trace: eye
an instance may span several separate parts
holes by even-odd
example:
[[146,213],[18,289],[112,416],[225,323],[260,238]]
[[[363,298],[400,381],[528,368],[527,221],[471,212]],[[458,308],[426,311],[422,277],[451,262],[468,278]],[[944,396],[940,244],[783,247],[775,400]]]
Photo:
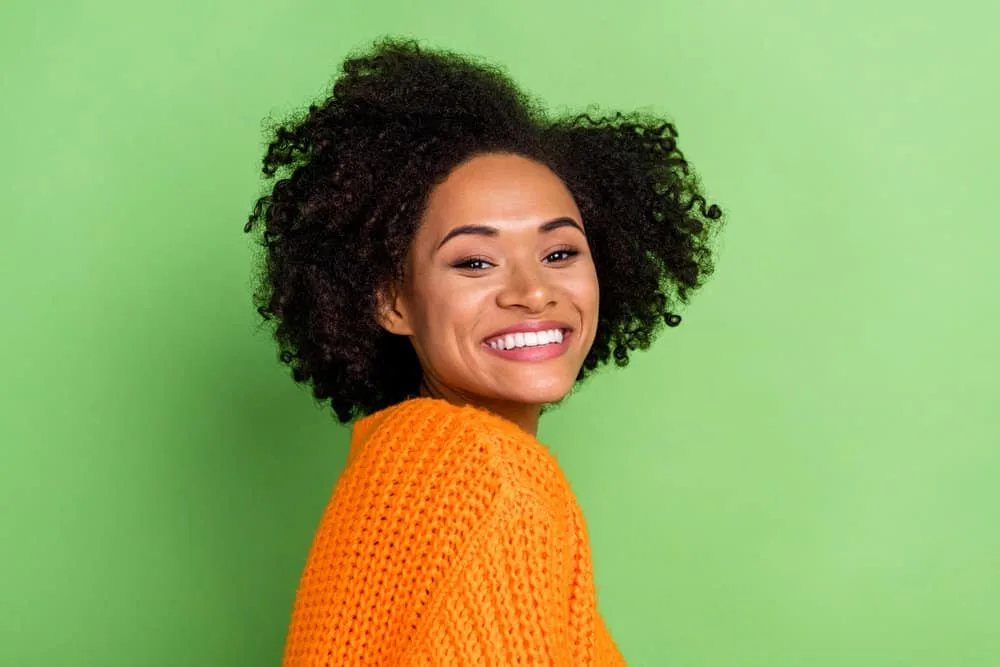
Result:
[[547,263],[560,262],[564,262],[580,254],[579,251],[572,248],[565,248],[554,251],[547,256],[544,261]]
[[491,262],[481,257],[469,257],[452,264],[452,268],[474,271],[481,271],[493,266]]

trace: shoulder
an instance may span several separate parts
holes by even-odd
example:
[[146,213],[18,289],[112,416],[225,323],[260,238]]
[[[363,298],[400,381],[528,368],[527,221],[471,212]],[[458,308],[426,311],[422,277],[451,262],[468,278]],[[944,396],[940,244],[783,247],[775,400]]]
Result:
[[475,408],[455,406],[438,399],[416,398],[386,408],[355,423],[347,466],[338,483],[339,494],[357,494],[376,499],[385,510],[400,511],[410,519],[424,522],[433,517],[457,520],[467,519],[470,526],[483,519],[493,506],[505,482],[501,468],[496,461],[496,440],[503,437],[504,425],[492,423],[495,418]]
[[498,418],[473,408],[458,407],[433,399],[411,399],[366,417],[355,424],[349,461],[337,484],[321,523],[319,542],[329,545],[368,545],[367,550],[376,550],[387,544],[395,550],[394,561],[404,569],[414,567],[441,569],[455,562],[467,542],[493,522],[510,497],[510,481],[497,455],[503,440],[514,436]]
[[487,464],[494,458],[499,441],[516,437],[517,427],[487,412],[471,406],[455,406],[443,400],[427,398],[414,398],[392,406],[358,421],[354,427],[351,441],[352,457],[362,459],[383,458],[394,459],[404,466],[422,466],[462,458],[481,464]]
[[350,463],[354,475],[367,476],[375,472],[380,480],[399,479],[412,486],[426,487],[428,491],[440,491],[443,485],[456,486],[485,499],[494,497],[501,485],[545,498],[563,495],[565,482],[557,462],[548,450],[533,437],[508,420],[474,406],[456,406],[443,400],[415,397],[364,418],[355,424],[352,436]]
[[534,439],[512,423],[477,407],[454,405],[443,400],[430,398],[414,398],[397,404],[361,419],[355,424],[352,436],[352,452],[356,457],[363,451],[369,455],[375,450],[392,455],[406,454],[411,450],[417,450],[432,456],[477,455],[492,459],[503,444]]
[[501,486],[523,497],[531,497],[559,513],[573,494],[559,464],[548,448],[510,421],[477,407],[453,405],[443,400],[422,398],[410,400],[392,407],[379,419],[372,420],[370,444],[385,455],[421,463],[423,470],[430,466],[439,471],[439,480],[453,482],[473,492],[488,492],[492,497]]

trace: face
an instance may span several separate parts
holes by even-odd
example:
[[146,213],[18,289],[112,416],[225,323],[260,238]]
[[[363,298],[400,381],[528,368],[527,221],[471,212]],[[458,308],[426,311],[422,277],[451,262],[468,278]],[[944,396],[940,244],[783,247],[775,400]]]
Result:
[[452,393],[466,400],[534,405],[557,402],[569,393],[595,336],[599,302],[598,280],[578,206],[561,180],[546,167],[522,156],[491,154],[475,157],[457,168],[430,195],[425,213],[412,243],[403,284],[398,286],[383,317],[385,329],[409,337],[422,366],[426,383],[445,394]]

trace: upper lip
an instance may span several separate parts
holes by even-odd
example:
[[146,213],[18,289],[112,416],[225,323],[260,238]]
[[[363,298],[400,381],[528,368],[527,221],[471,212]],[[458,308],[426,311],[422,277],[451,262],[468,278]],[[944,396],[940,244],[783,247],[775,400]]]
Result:
[[567,331],[571,331],[572,327],[564,322],[549,320],[544,321],[526,321],[498,331],[486,337],[486,341],[505,335],[510,334],[543,331],[557,329]]

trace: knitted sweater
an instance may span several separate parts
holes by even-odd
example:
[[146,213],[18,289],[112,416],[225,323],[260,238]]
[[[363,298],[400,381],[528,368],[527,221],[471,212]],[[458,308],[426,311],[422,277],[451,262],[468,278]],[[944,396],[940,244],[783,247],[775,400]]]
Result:
[[347,463],[321,520],[297,592],[284,657],[283,667],[455,665],[463,666],[550,665],[561,667],[625,665],[597,610],[588,537],[581,511],[553,456],[532,437],[512,423],[475,407],[456,407],[440,399],[415,398],[368,416],[355,423]]

